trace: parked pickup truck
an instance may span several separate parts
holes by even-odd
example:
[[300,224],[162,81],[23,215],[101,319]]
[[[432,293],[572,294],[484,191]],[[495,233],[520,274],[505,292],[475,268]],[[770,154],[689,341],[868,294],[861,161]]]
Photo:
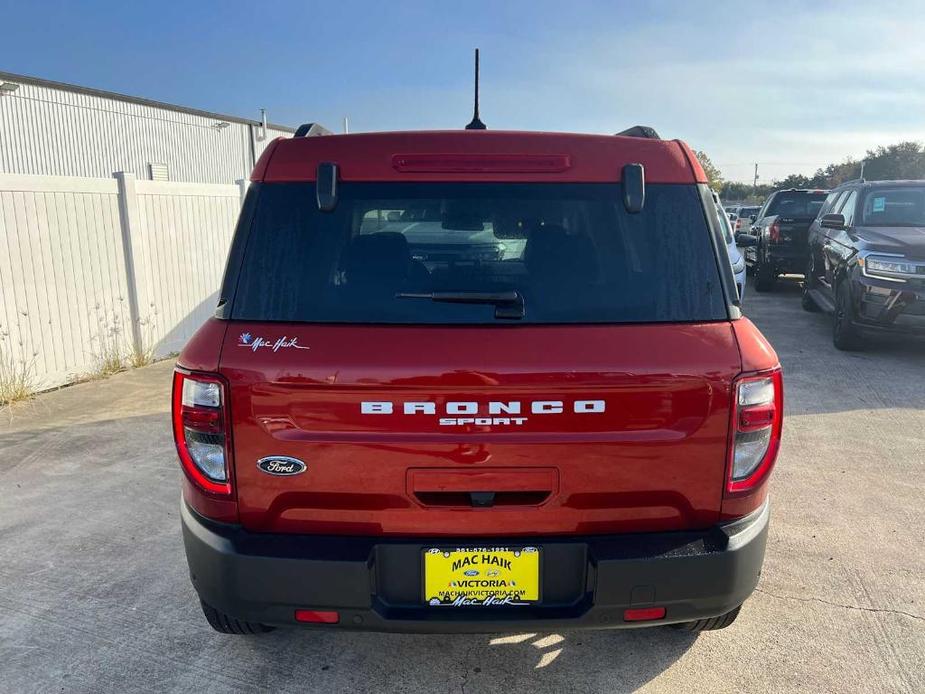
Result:
[[758,213],[747,235],[751,237],[745,249],[746,265],[755,278],[755,290],[765,292],[773,290],[780,274],[804,273],[808,248],[809,227],[817,215],[829,191],[821,190],[789,189],[776,191],[770,195]]
[[253,634],[279,626],[419,632],[472,632],[673,625],[697,631],[729,626],[759,581],[769,524],[768,482],[779,448],[783,411],[782,371],[774,350],[741,311],[720,221],[702,168],[687,145],[650,136],[607,136],[467,130],[293,137],[272,142],[257,163],[230,249],[216,313],[191,339],[178,358],[173,387],[173,430],[183,475],[182,528],[190,574],[209,624],[222,633]]

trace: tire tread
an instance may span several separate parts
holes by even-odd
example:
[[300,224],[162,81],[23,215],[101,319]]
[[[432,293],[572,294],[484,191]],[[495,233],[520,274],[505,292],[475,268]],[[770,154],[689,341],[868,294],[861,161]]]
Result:
[[741,605],[726,613],[715,617],[685,622],[673,625],[676,628],[680,630],[697,632],[723,629],[731,625],[736,619],[741,609]]
[[254,635],[272,631],[273,627],[257,623],[252,623],[234,618],[201,601],[201,605],[204,616],[212,628],[219,633],[239,635]]

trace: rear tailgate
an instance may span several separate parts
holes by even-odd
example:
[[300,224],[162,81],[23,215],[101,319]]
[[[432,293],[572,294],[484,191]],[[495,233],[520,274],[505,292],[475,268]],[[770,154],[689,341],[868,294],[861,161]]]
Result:
[[[241,521],[250,530],[281,532],[460,536],[648,531],[707,527],[718,520],[724,483],[731,382],[741,366],[730,323],[720,322],[681,325],[438,327],[308,325],[233,321],[226,334],[220,368],[231,384],[235,473]],[[268,456],[295,456],[308,466],[303,474],[274,477],[257,468],[257,461]]]
[[809,229],[815,217],[794,217],[780,215],[776,219],[779,229],[780,239],[775,248],[775,252],[785,248],[792,253],[792,257],[805,257],[808,252],[808,239]]

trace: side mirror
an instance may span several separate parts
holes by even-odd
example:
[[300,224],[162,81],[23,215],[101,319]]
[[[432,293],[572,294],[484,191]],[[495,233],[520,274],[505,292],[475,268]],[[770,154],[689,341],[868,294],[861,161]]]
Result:
[[735,242],[737,246],[744,248],[751,247],[755,247],[758,241],[756,237],[744,233],[740,233],[735,236]]
[[832,214],[824,214],[819,223],[821,227],[829,229],[842,230],[846,228],[846,221],[844,215],[836,213]]
[[756,222],[757,220],[757,214],[748,215],[751,222]]
[[636,213],[641,212],[644,206],[645,198],[645,181],[644,168],[642,164],[634,163],[624,165],[622,172],[622,180],[624,195],[624,204],[627,211],[631,213]]

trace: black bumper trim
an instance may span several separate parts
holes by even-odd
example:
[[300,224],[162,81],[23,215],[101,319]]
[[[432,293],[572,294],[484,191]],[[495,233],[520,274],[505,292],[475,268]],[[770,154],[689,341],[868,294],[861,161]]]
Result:
[[[705,530],[601,536],[555,536],[547,538],[386,538],[260,534],[203,519],[181,502],[183,537],[193,584],[203,601],[238,619],[274,625],[295,625],[295,609],[337,610],[341,616],[339,624],[322,627],[407,632],[496,632],[523,628],[550,629],[636,627],[714,617],[733,609],[749,596],[758,582],[764,555],[770,511],[768,503],[745,518]],[[516,545],[526,542],[544,548],[543,604],[529,607],[473,608],[431,608],[420,603],[420,550],[433,545],[497,544]],[[657,622],[627,623],[622,618],[626,607],[666,606],[666,618]]]

